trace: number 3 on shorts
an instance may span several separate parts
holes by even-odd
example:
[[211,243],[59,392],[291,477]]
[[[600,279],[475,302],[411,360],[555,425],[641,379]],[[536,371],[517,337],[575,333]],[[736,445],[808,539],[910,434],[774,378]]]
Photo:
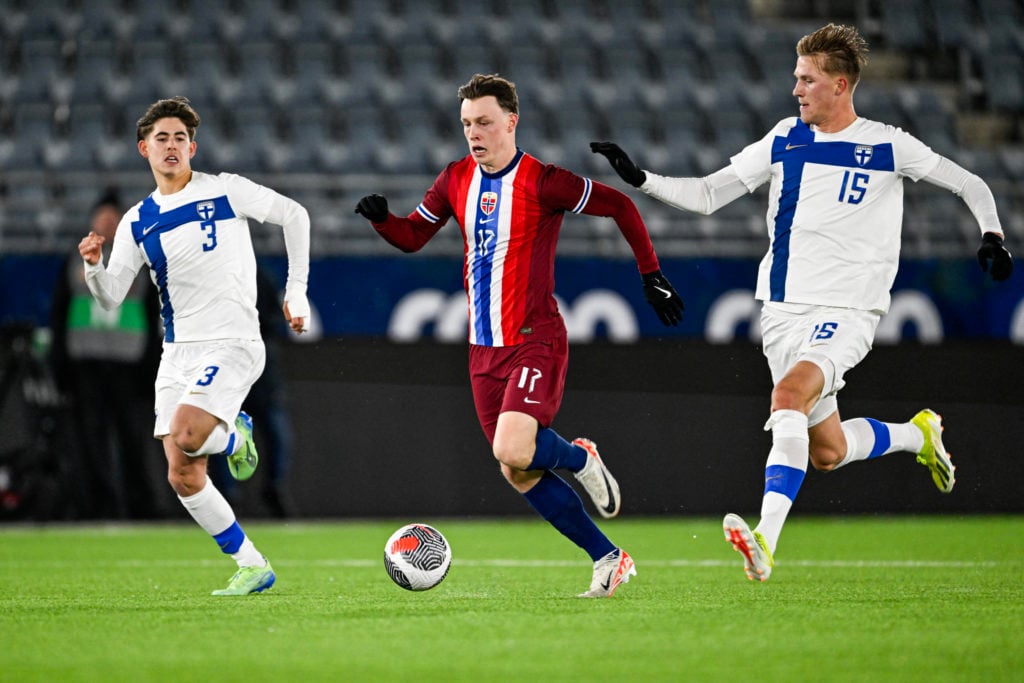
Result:
[[198,386],[209,386],[219,370],[219,366],[209,366],[204,369],[205,375],[195,383]]

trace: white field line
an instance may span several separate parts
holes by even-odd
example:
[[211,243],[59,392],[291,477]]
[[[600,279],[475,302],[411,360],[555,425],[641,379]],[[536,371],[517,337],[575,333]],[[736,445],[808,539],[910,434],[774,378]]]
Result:
[[[989,568],[1011,563],[988,561],[890,560],[797,560],[777,561],[776,566],[823,568]],[[464,567],[530,568],[590,566],[586,561],[510,559],[462,559],[454,558],[453,565]],[[102,560],[91,560],[88,566],[95,567],[126,568],[223,566],[226,558],[198,560],[150,560],[142,559],[106,561]],[[282,558],[273,560],[274,567],[319,567],[362,568],[382,566],[384,560],[362,558],[342,559],[289,560]],[[734,567],[738,560],[706,559],[645,559],[637,561],[638,567],[667,568]],[[0,560],[0,568],[63,568],[80,565],[82,561],[60,560]]]

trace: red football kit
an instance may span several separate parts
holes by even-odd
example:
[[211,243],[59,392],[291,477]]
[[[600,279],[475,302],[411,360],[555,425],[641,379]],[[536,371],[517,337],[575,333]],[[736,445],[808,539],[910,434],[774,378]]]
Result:
[[[633,202],[616,190],[553,165],[547,165],[519,150],[509,166],[495,173],[484,172],[470,155],[449,165],[441,172],[417,209],[404,218],[392,215],[373,226],[386,241],[406,252],[418,251],[452,216],[460,226],[464,241],[464,282],[469,308],[470,371],[478,415],[487,437],[492,439],[498,414],[509,409],[533,415],[543,427],[550,424],[562,398],[567,357],[565,326],[554,298],[554,265],[557,240],[565,211],[613,218],[633,251],[641,274],[660,268],[650,237]],[[538,354],[550,356],[550,363],[537,363]],[[534,342],[549,342],[529,349]]]

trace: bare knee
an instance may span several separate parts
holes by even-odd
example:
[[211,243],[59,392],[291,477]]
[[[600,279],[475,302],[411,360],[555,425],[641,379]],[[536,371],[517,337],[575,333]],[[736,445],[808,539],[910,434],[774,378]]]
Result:
[[840,453],[837,449],[828,447],[819,447],[811,450],[809,454],[811,464],[817,471],[828,472],[834,469],[845,458],[845,453]]
[[193,453],[199,450],[205,443],[219,420],[215,417],[196,407],[185,404],[177,407],[169,425],[169,435],[175,445],[183,451]]
[[202,490],[206,483],[207,478],[206,461],[206,456],[190,457],[173,443],[172,439],[169,435],[164,441],[165,455],[168,463],[167,476],[168,483],[178,496],[187,497],[195,494]]
[[532,449],[528,449],[510,440],[496,439],[493,444],[492,448],[494,457],[502,466],[503,472],[507,467],[516,470],[526,470],[530,465],[533,459],[534,454]]
[[525,493],[533,487],[538,479],[543,475],[543,471],[525,471],[521,469],[513,468],[502,463],[501,468],[502,475],[511,486],[521,493]]
[[771,405],[772,411],[781,410],[793,410],[804,411],[806,401],[805,400],[802,392],[796,387],[784,381],[774,387],[771,396]]

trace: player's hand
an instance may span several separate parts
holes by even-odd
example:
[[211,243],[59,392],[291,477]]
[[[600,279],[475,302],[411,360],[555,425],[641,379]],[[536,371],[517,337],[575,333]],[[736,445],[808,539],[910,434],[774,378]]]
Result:
[[291,314],[288,302],[286,300],[283,305],[283,310],[285,318],[288,323],[291,330],[298,334],[302,334],[305,330],[305,317],[295,316]]
[[102,254],[102,246],[105,241],[104,237],[91,230],[88,235],[81,240],[78,247],[80,255],[85,261],[91,265],[95,265],[100,261]]
[[[1009,278],[1013,270],[1013,261],[1010,252],[1004,247],[1002,237],[992,232],[985,232],[982,238],[982,243],[977,253],[978,261],[984,273],[991,271],[991,276],[994,281],[1001,281]],[[991,267],[988,266],[991,260]]]
[[640,169],[618,145],[612,142],[604,141],[600,142],[590,142],[591,152],[601,154],[607,158],[613,168],[624,181],[635,187],[641,187],[646,182],[646,173]]
[[387,198],[382,195],[378,194],[372,194],[363,197],[358,203],[354,213],[361,214],[373,223],[380,223],[385,221],[389,215]]
[[647,301],[655,310],[662,323],[667,326],[675,326],[681,321],[684,308],[684,304],[677,292],[659,270],[642,275],[644,294]]

